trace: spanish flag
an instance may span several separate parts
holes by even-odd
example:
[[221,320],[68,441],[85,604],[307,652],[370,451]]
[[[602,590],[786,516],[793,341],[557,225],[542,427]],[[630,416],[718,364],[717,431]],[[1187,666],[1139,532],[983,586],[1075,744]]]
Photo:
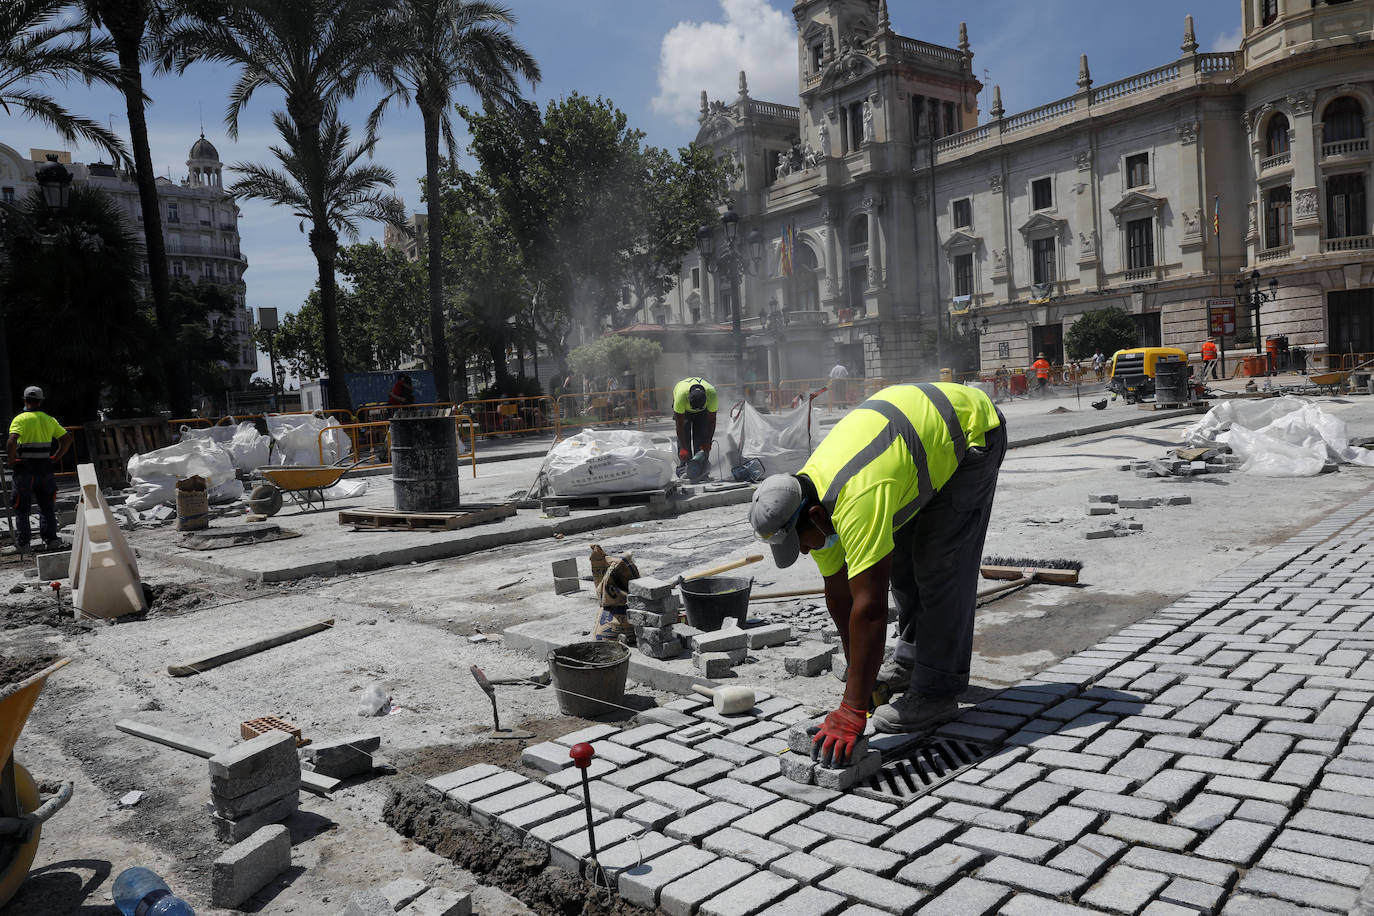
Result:
[[1214,236],[1220,237],[1220,199],[1219,194],[1214,196],[1214,215],[1213,224]]

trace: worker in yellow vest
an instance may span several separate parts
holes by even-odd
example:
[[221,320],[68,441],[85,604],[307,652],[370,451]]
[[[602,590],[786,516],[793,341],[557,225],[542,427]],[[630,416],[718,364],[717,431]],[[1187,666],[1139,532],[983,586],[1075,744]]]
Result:
[[899,636],[894,667],[907,672],[906,693],[872,712],[876,730],[893,733],[924,731],[957,713],[956,696],[968,686],[979,566],[997,479],[1006,446],[1005,420],[986,394],[975,388],[946,382],[886,387],[851,411],[830,431],[797,474],[776,474],[766,479],[755,492],[748,517],[757,536],[771,545],[776,565],[786,569],[802,553],[810,553],[823,577],[826,605],[837,627],[849,665],[843,700],[816,733],[813,754],[830,763],[845,764],[865,725],[869,702],[883,659],[890,587],[899,613]]
[[718,396],[713,384],[700,377],[690,377],[680,381],[674,388],[673,405],[679,464],[694,463],[685,470],[689,477],[696,478],[709,475],[709,457],[716,428],[716,416],[718,409]]
[[54,475],[55,465],[73,444],[73,437],[57,420],[42,411],[44,392],[38,386],[29,386],[23,393],[25,410],[12,419],[7,444],[7,458],[13,481],[12,506],[15,513],[15,544],[4,551],[10,553],[28,551],[31,534],[30,511],[36,504],[40,517],[39,533],[46,551],[63,550],[63,544],[58,540],[55,507],[57,487]]

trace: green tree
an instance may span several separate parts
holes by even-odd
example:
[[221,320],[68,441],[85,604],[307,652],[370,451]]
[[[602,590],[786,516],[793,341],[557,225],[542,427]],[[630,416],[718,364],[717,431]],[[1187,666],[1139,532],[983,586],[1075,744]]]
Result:
[[222,285],[208,282],[193,284],[179,279],[169,286],[169,305],[175,329],[174,350],[177,358],[185,368],[189,396],[202,395],[220,400],[226,386],[228,362],[234,355],[228,332],[221,326],[220,319],[232,316],[237,308],[233,297]]
[[170,0],[80,0],[80,5],[92,25],[105,28],[113,48],[117,78],[113,84],[124,97],[133,150],[133,169],[139,195],[145,249],[148,262],[148,280],[153,302],[159,342],[152,347],[160,361],[160,373],[173,417],[190,417],[192,408],[190,364],[180,357],[173,343],[179,335],[174,307],[171,303],[168,267],[156,181],[148,136],[145,107],[150,102],[144,91],[141,66],[180,11],[180,5]]
[[237,137],[240,112],[259,89],[274,87],[285,94],[285,113],[275,112],[272,119],[285,145],[272,148],[285,173],[261,166],[234,166],[246,176],[232,187],[235,195],[260,198],[289,208],[310,225],[309,244],[317,264],[330,407],[348,409],[350,400],[344,377],[334,265],[340,230],[356,237],[356,219],[379,219],[403,227],[405,218],[398,201],[381,196],[377,186],[395,184],[391,172],[378,166],[359,166],[358,159],[370,152],[376,140],[371,135],[356,147],[349,147],[349,129],[338,117],[338,103],[352,97],[373,68],[390,40],[386,17],[390,5],[374,0],[223,0],[198,4],[193,20],[169,31],[167,46],[180,49],[177,64],[182,71],[194,58],[239,65],[242,71],[230,92],[226,120],[231,137]]
[[561,354],[574,327],[587,339],[598,337],[604,320],[620,326],[630,317],[617,311],[620,287],[631,283],[649,293],[677,270],[681,258],[694,244],[696,227],[712,219],[723,167],[708,154],[688,147],[674,157],[641,145],[643,136],[608,99],[593,100],[575,93],[548,105],[541,118],[520,118],[506,113],[466,114],[473,136],[472,150],[504,213],[547,315],[567,315],[559,330],[545,340]]
[[[340,249],[337,267],[347,285],[337,292],[344,372],[394,370],[413,355],[417,330],[428,315],[422,266],[407,260],[403,254],[371,242]],[[324,372],[325,359],[322,315],[319,290],[315,288],[298,312],[286,316],[272,338],[278,358],[285,360],[297,375],[310,376]],[[254,337],[264,349],[267,345],[267,332],[258,330]]]
[[1072,360],[1087,359],[1099,348],[1108,358],[1118,350],[1136,346],[1138,337],[1135,322],[1129,314],[1120,308],[1108,307],[1087,312],[1080,316],[1070,328],[1065,337],[1068,358]]
[[428,293],[431,351],[429,360],[440,401],[450,400],[450,366],[444,309],[444,235],[447,229],[440,183],[440,135],[447,145],[450,161],[456,158],[457,150],[450,114],[456,89],[465,86],[474,92],[488,109],[512,110],[521,107],[520,79],[535,84],[541,76],[534,58],[512,38],[508,31],[516,22],[510,9],[480,0],[401,0],[394,11],[396,33],[388,48],[390,56],[383,68],[384,79],[401,99],[415,102],[422,116],[426,163],[425,192],[428,214]]
[[611,334],[575,349],[568,354],[568,364],[571,371],[586,378],[601,379],[612,376],[617,377],[628,371],[646,380],[652,373],[653,367],[662,354],[662,346],[657,342],[642,338]]
[[4,256],[0,258],[0,298],[10,306],[5,319],[9,339],[16,343],[12,357],[15,378],[43,386],[52,412],[70,424],[94,420],[103,405],[123,416],[145,407],[147,397],[158,390],[156,377],[144,370],[152,318],[138,301],[137,289],[143,256],[139,240],[109,197],[98,190],[73,188],[68,209],[61,215],[49,217],[40,191],[16,205],[3,205],[9,230],[4,237]]

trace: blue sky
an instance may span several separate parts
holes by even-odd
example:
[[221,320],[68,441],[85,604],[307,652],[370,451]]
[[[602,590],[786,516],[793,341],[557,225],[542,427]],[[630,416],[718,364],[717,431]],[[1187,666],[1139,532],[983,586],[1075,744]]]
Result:
[[[507,0],[519,20],[514,34],[539,61],[544,78],[532,95],[542,102],[574,92],[611,98],[653,144],[675,148],[693,140],[699,92],[705,87],[712,98],[733,99],[739,69],[746,69],[753,97],[796,104],[796,52],[791,0]],[[959,4],[919,0],[888,0],[894,29],[901,34],[939,44],[956,45],[960,20],[967,20],[975,70],[988,86],[979,101],[984,113],[990,105],[992,83],[1000,84],[1008,115],[1074,93],[1080,53],[1088,53],[1094,81],[1100,85],[1178,58],[1185,14],[1193,12],[1201,51],[1232,49],[1238,44],[1241,0],[1154,0],[1147,7],[1119,0],[973,0]],[[271,161],[267,146],[274,142],[269,115],[281,98],[266,91],[255,96],[241,119],[239,141],[229,142],[223,123],[225,93],[234,76],[227,68],[195,66],[184,75],[148,79],[150,140],[158,173],[184,177],[186,154],[201,124],[226,163]],[[246,200],[240,225],[249,304],[295,311],[315,282],[315,267],[296,219],[284,210]],[[424,166],[419,116],[415,109],[393,108],[383,124],[376,159],[397,173],[397,190],[413,210],[421,204],[418,185]],[[53,89],[70,109],[127,131],[122,98],[110,91],[75,85]],[[54,134],[33,122],[0,112],[0,140],[20,151],[65,146]],[[345,115],[360,125],[376,98],[375,86],[364,91]],[[72,151],[79,162],[100,158],[94,150],[78,147]],[[363,237],[381,234],[376,226],[364,228]]]

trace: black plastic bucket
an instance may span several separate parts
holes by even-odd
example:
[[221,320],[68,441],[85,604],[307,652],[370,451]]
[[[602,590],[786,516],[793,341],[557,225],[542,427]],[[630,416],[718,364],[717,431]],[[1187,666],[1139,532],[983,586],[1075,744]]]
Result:
[[689,625],[704,631],[719,630],[726,619],[734,617],[742,626],[747,618],[749,599],[753,582],[752,578],[714,576],[685,581],[680,585],[683,603]]
[[460,496],[456,423],[452,417],[393,418],[390,422],[391,452],[395,509],[402,512],[434,512],[453,511],[460,508]]
[[549,651],[547,657],[552,681],[560,711],[569,716],[592,717],[620,712],[623,704],[630,654],[625,645],[617,641],[591,641],[572,644]]

